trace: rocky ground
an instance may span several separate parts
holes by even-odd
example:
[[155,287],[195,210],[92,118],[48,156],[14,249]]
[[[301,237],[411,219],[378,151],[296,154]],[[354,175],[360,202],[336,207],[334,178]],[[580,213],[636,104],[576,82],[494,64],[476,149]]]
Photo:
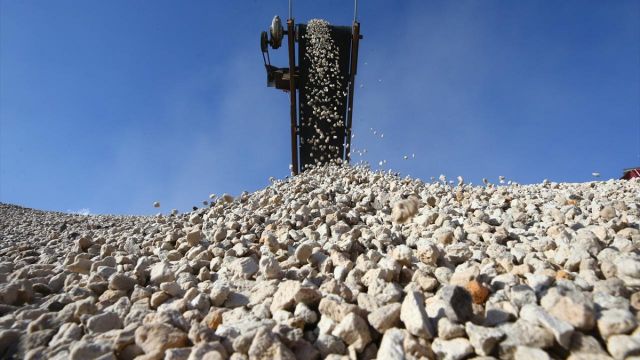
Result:
[[308,171],[294,178],[275,182],[263,190],[233,198],[227,195],[212,202],[211,207],[184,214],[150,217],[86,216],[38,211],[5,204],[0,205],[0,358],[55,359],[404,359],[491,359],[631,359],[640,355],[640,181],[613,181],[573,184],[551,183],[523,186],[450,186],[444,182],[428,183],[356,167],[331,166]]

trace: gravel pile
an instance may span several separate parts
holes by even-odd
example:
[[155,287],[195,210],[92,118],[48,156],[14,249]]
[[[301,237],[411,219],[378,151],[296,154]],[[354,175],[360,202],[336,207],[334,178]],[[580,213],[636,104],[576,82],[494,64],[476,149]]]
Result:
[[612,181],[575,184],[549,183],[525,186],[454,186],[441,182],[428,183],[357,167],[328,166],[314,169],[251,194],[212,200],[210,207],[183,214],[149,217],[83,216],[39,211],[0,204],[0,358],[57,359],[432,359],[565,359],[625,359],[640,355],[640,206],[638,181]]
[[[340,148],[329,143],[337,138],[338,129],[345,127],[343,116],[339,111],[342,101],[342,95],[346,97],[346,89],[337,89],[342,82],[343,77],[340,73],[340,66],[339,51],[332,38],[328,22],[320,19],[313,19],[308,22],[305,36],[308,41],[306,56],[310,62],[308,82],[305,86],[309,99],[307,104],[312,110],[313,114],[319,122],[326,122],[328,126],[316,123],[310,123],[310,118],[302,118],[303,126],[313,128],[315,132],[311,140],[311,155],[316,165],[324,164],[333,159],[341,159]],[[322,128],[331,129],[329,133],[322,132]]]

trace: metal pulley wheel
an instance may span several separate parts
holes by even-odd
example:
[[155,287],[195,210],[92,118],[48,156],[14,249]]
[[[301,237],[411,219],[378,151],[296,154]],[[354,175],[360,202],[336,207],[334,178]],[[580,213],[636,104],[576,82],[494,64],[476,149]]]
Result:
[[280,18],[276,15],[273,19],[270,28],[270,44],[273,49],[278,49],[281,45],[284,34],[284,30]]

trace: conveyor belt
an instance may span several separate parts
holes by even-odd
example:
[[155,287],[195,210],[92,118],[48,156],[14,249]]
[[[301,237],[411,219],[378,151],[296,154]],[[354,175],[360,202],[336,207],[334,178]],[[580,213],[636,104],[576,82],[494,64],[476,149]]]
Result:
[[[306,24],[298,24],[296,34],[298,45],[298,58],[300,73],[298,81],[299,101],[299,112],[298,116],[299,122],[299,155],[300,169],[304,170],[307,165],[313,165],[324,156],[322,163],[345,159],[345,155],[347,102],[350,62],[349,58],[351,49],[352,33],[351,27],[339,26],[330,26],[331,36],[339,52],[339,68],[342,78],[336,88],[328,90],[333,92],[330,97],[336,96],[339,100],[338,112],[343,115],[341,126],[314,115],[311,108],[308,104],[314,85],[309,80],[310,59],[306,55],[307,49]],[[330,148],[318,154],[317,146],[314,153],[310,142],[316,135],[314,124],[325,134],[330,134],[328,144]]]

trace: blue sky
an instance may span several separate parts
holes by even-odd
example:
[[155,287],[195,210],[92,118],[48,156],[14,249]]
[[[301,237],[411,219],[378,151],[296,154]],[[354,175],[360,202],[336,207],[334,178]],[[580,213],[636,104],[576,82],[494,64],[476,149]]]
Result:
[[[214,193],[252,191],[268,185],[269,176],[286,177],[290,160],[288,95],[266,87],[258,38],[276,13],[286,19],[287,1],[90,1],[0,0],[0,201],[47,210],[72,211],[89,208],[92,213],[154,214],[153,201],[161,201],[163,211],[188,209]],[[354,148],[369,150],[363,158],[374,165],[387,159],[386,167],[423,179],[443,173],[454,179],[458,174],[477,184],[483,176],[496,182],[499,174],[524,184],[549,180],[575,182],[592,180],[591,172],[600,172],[603,179],[620,177],[622,168],[640,165],[640,1],[404,1],[360,0],[359,15],[363,34],[354,110]],[[321,17],[335,24],[350,25],[353,14],[352,2],[343,0],[295,1],[294,14],[298,23]],[[272,63],[285,66],[285,49],[272,52]]]

